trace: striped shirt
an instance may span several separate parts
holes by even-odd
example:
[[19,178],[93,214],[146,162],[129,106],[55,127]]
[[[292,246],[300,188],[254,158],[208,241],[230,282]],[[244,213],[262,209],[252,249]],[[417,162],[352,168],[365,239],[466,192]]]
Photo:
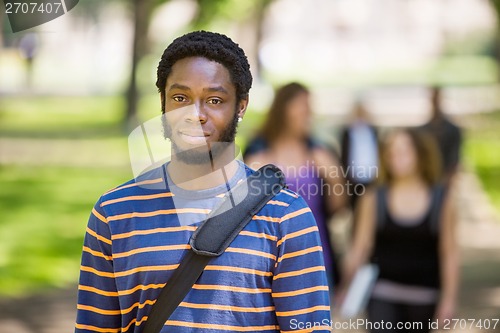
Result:
[[[329,295],[318,229],[313,216],[303,199],[285,188],[259,211],[220,257],[211,260],[194,286],[166,323],[162,332],[329,332],[330,314]],[[76,332],[141,332],[151,308],[162,289],[188,249],[190,237],[200,223],[180,224],[179,215],[206,214],[210,211],[198,205],[178,207],[164,177],[163,167],[148,172],[148,177],[130,181],[104,194],[95,205],[90,216],[84,242],[78,296]],[[254,171],[244,166],[244,173],[249,174]],[[217,193],[204,192],[215,197]],[[314,326],[311,330],[300,328]]]

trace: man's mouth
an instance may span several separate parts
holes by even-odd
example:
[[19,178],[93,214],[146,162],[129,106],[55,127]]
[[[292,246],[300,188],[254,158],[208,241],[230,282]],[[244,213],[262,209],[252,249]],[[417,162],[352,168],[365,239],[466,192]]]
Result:
[[182,130],[177,133],[179,133],[179,137],[185,142],[189,144],[196,145],[201,145],[206,144],[207,140],[209,136],[208,134],[201,131],[196,131]]

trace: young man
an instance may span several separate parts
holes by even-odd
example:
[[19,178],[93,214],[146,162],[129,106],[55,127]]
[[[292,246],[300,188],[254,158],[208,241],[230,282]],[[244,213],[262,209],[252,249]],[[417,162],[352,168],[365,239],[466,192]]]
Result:
[[[76,332],[141,332],[154,302],[189,248],[188,242],[193,232],[219,202],[223,194],[254,171],[235,159],[234,139],[238,122],[243,118],[248,104],[248,94],[252,80],[247,59],[242,49],[225,35],[201,31],[193,32],[176,39],[165,51],[158,66],[157,85],[160,93],[165,137],[171,141],[172,156],[170,161],[104,194],[92,210],[84,242],[78,300]],[[162,332],[266,332],[293,331],[313,326],[309,331],[329,331],[330,317],[329,295],[318,230],[312,214],[302,198],[285,188],[260,210],[220,257],[213,258],[198,280],[164,326]]]

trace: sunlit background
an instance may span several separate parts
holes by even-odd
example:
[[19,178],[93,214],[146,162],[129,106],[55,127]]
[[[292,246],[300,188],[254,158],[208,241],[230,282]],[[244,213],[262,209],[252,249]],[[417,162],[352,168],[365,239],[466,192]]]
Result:
[[0,216],[0,332],[69,332],[74,319],[76,287],[83,236],[90,210],[100,194],[132,177],[127,148],[127,135],[135,126],[160,114],[159,98],[155,87],[157,63],[165,47],[177,36],[198,28],[226,33],[244,48],[252,66],[254,82],[250,97],[250,109],[239,131],[238,143],[243,147],[264,117],[276,87],[293,80],[302,82],[311,87],[316,118],[315,135],[338,150],[338,131],[345,122],[354,102],[362,95],[376,124],[383,127],[421,124],[430,117],[429,85],[444,86],[444,109],[465,131],[459,186],[455,195],[460,207],[459,234],[462,253],[462,284],[459,314],[461,318],[500,318],[500,92],[499,79],[500,37],[499,33],[500,1],[474,0],[138,0],[119,1],[82,0],[72,11],[50,22],[22,32],[12,33],[7,16],[0,14]]

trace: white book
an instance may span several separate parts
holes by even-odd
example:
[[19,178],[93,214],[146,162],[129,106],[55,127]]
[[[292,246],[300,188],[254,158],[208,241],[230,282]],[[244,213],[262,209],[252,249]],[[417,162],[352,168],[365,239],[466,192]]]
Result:
[[343,303],[340,310],[340,315],[344,318],[351,318],[356,317],[365,309],[373,288],[375,282],[378,276],[379,270],[377,265],[371,264],[367,264],[360,267],[357,271],[350,285]]

